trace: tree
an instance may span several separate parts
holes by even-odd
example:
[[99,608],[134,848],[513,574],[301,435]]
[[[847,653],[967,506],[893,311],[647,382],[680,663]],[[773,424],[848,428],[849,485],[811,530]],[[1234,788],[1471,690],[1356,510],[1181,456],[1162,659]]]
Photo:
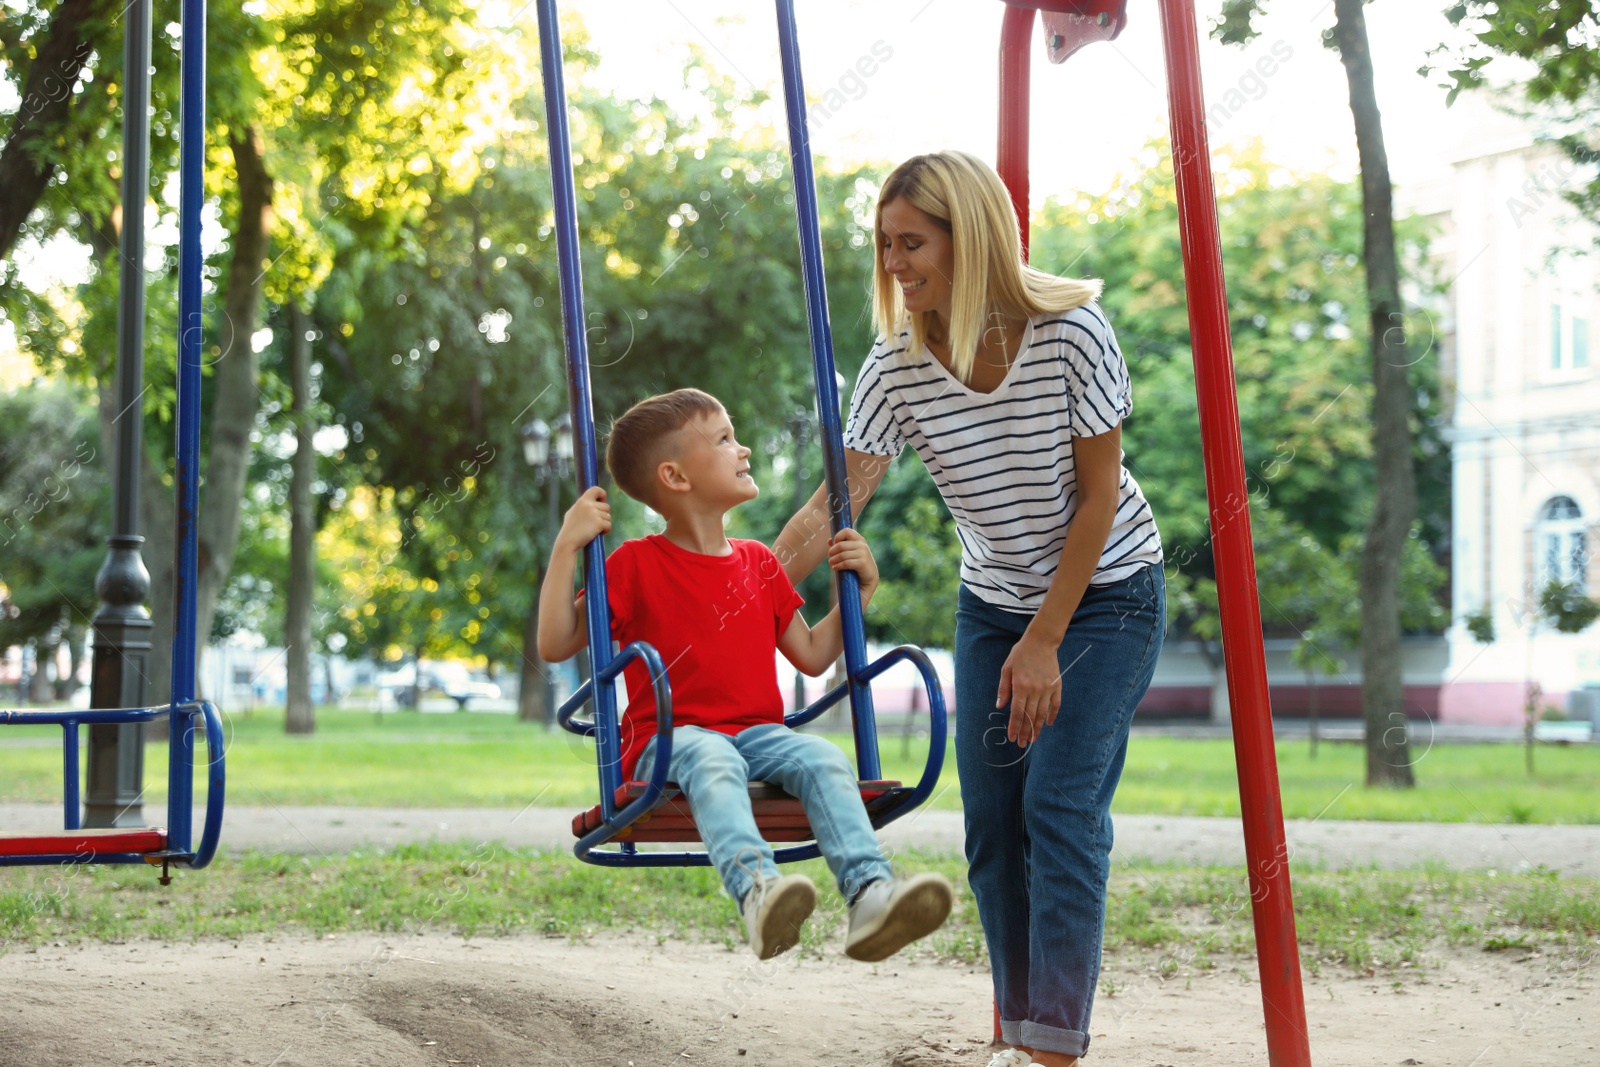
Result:
[[[1453,103],[1460,91],[1492,88],[1489,75],[1494,58],[1505,57],[1531,64],[1532,72],[1518,88],[1529,106],[1528,113],[1541,119],[1566,154],[1570,174],[1581,167],[1589,173],[1586,180],[1561,194],[1593,222],[1600,223],[1600,173],[1589,169],[1600,160],[1600,142],[1592,119],[1600,105],[1600,12],[1587,0],[1458,0],[1445,10],[1446,19],[1472,34],[1472,44],[1455,50],[1440,47],[1435,54],[1444,53],[1448,101]],[[1555,192],[1541,187],[1540,193]]]
[[[540,664],[522,654],[549,544],[543,489],[520,459],[519,427],[536,415],[550,422],[566,405],[553,232],[542,221],[550,211],[549,164],[537,93],[515,101],[508,124],[469,189],[435,198],[421,215],[408,253],[377,262],[354,243],[337,254],[313,312],[315,330],[326,337],[325,397],[350,438],[347,472],[390,498],[406,536],[388,556],[455,604],[434,603],[472,652],[522,663],[525,689],[538,690]],[[787,437],[786,414],[810,401],[810,367],[800,287],[792,206],[781,148],[742,117],[761,102],[709,68],[692,66],[689,76],[702,83],[711,119],[686,119],[658,100],[620,101],[584,90],[580,62],[570,76],[588,333],[598,426],[647,393],[693,384],[710,389],[726,403],[746,438],[763,445]],[[862,293],[870,255],[860,214],[870,201],[855,175],[824,172],[820,182],[829,273],[835,294]],[[740,508],[734,532],[770,538],[786,515]],[[615,494],[615,540],[647,529],[645,510]],[[868,349],[865,324],[840,329],[838,349],[856,362]],[[760,504],[781,509],[782,499],[769,493]]]
[[[210,11],[208,199],[226,221],[229,241],[207,266],[209,276],[222,277],[217,308],[207,321],[209,375],[206,387],[205,502],[200,515],[199,625],[207,633],[239,543],[241,508],[261,399],[258,330],[263,300],[310,299],[332,235],[359,228],[373,253],[404,239],[406,219],[433,195],[471,180],[471,169],[454,166],[463,146],[488,140],[485,131],[469,134],[464,116],[471,109],[493,125],[502,52],[468,34],[466,9],[456,0],[352,0],[308,6],[282,2]],[[42,240],[65,229],[93,248],[95,271],[72,307],[9,277],[0,291],[0,309],[17,330],[20,345],[46,365],[101,384],[103,423],[119,417],[110,395],[111,373],[104,356],[114,317],[115,232],[108,224],[115,204],[116,62],[121,50],[99,47],[82,73],[84,102],[50,151],[57,176],[26,225],[31,239]],[[170,370],[151,364],[153,387],[145,402],[154,419],[141,496],[157,648],[170,641],[173,513],[170,486]],[[156,139],[152,147],[151,189],[163,191],[172,170],[176,73],[171,34],[157,33],[153,95]],[[170,333],[170,278],[156,278],[151,285],[152,318],[161,305],[164,328],[149,331],[153,349]],[[166,659],[152,658],[151,700],[159,700],[168,685]],[[9,58],[32,47],[20,38],[0,38]],[[399,158],[392,146],[404,144],[410,154]]]
[[882,511],[896,519],[887,543],[905,573],[902,578],[882,582],[868,613],[878,631],[889,641],[953,649],[961,554],[950,516],[943,504],[924,497],[914,501],[908,511],[886,508]]
[[[99,464],[93,411],[79,391],[58,382],[0,395],[0,560],[0,649],[32,643],[37,651],[33,699],[68,699],[74,690],[76,670],[82,660],[88,626],[95,609],[94,578],[104,558],[104,538],[110,524],[109,484]],[[45,669],[64,643],[69,651],[71,670],[50,689]]]
[[[1410,419],[1414,401],[1408,370],[1419,357],[1409,350],[1393,221],[1392,190],[1375,89],[1362,0],[1334,0],[1335,23],[1324,39],[1337,50],[1345,70],[1360,162],[1363,212],[1363,246],[1372,382],[1372,428],[1375,504],[1366,533],[1361,574],[1361,651],[1368,785],[1412,786],[1416,783],[1409,754],[1401,685],[1399,579],[1402,553],[1417,509]],[[1252,22],[1265,0],[1226,0],[1216,33],[1225,43],[1244,44],[1256,35]]]
[[11,8],[0,26],[0,70],[20,103],[0,120],[5,143],[0,149],[0,185],[7,193],[0,201],[0,259],[9,259],[32,213],[63,164],[74,170],[76,159],[63,158],[77,148],[81,129],[105,121],[112,102],[109,95],[90,91],[85,83],[92,57],[117,53],[119,4],[108,0],[66,0],[58,5]]

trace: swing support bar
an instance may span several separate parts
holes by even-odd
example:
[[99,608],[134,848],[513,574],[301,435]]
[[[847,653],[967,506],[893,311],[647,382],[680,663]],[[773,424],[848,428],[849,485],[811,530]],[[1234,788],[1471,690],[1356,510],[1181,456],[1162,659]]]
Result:
[[1159,0],[1168,74],[1172,148],[1207,489],[1247,860],[1269,1059],[1271,1067],[1310,1067],[1311,1061],[1267,681],[1237,396],[1215,194],[1206,129],[1193,0]]

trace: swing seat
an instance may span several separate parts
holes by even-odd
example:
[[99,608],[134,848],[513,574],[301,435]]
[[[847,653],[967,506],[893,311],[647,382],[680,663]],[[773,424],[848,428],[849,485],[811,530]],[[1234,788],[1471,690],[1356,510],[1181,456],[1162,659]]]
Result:
[[168,836],[165,827],[137,827],[131,828],[82,829],[54,833],[0,832],[0,857],[65,857],[75,862],[98,863],[102,856],[146,855],[161,852],[167,848]]
[[[62,829],[45,831],[0,830],[0,867],[62,864],[149,864],[163,867],[163,885],[170,865],[194,870],[208,866],[219,845],[226,787],[224,734],[218,710],[208,702],[194,701],[173,705],[116,709],[0,709],[0,725],[53,725],[62,728]],[[171,787],[165,826],[81,828],[80,743],[82,727],[163,723],[169,730],[167,769]],[[197,845],[192,845],[194,750],[198,734],[207,748],[204,824]]]
[[[799,800],[776,785],[754,780],[748,785],[751,806],[763,838],[771,842],[802,842],[814,839],[807,816]],[[614,841],[690,843],[702,840],[687,803],[675,783],[669,782],[658,805],[615,836]],[[859,782],[862,801],[870,814],[895,806],[913,790],[896,781],[875,780]],[[574,837],[581,838],[603,824],[600,805],[574,816],[572,827]],[[650,783],[630,780],[619,787],[614,795],[619,809],[644,794]]]

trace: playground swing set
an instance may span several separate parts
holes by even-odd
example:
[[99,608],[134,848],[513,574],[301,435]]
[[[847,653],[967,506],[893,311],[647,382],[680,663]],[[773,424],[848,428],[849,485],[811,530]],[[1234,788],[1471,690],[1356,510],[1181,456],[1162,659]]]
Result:
[[[214,856],[221,830],[225,781],[221,723],[215,707],[194,697],[201,316],[200,225],[205,73],[204,0],[183,0],[180,164],[177,610],[170,705],[134,709],[78,711],[0,711],[0,724],[47,723],[63,727],[65,833],[0,833],[0,865],[144,862],[169,867],[203,868]],[[1193,0],[1155,0],[1164,34],[1172,144],[1208,497],[1214,518],[1213,540],[1269,1059],[1273,1067],[1307,1067],[1311,1064],[1254,574],[1247,498],[1213,181],[1205,125]],[[687,805],[667,778],[673,723],[669,674],[656,650],[643,642],[612,652],[602,536],[584,548],[589,678],[557,713],[563,729],[595,739],[600,803],[574,818],[575,855],[586,862],[617,867],[709,865],[704,851],[640,850],[639,844],[689,844],[700,840]],[[845,698],[850,700],[859,785],[874,826],[883,827],[926,801],[942,771],[947,725],[942,686],[924,651],[904,645],[868,662],[856,574],[838,573],[848,680],[784,721],[791,727],[808,723]],[[832,530],[851,525],[840,414],[793,0],[775,0],[804,288]],[[537,0],[569,393],[580,492],[598,484],[598,452],[589,375],[573,172],[569,130],[556,0]],[[1089,43],[1115,39],[1127,25],[1126,0],[1003,0],[997,170],[1010,192],[1028,250],[1029,41],[1041,13],[1047,57],[1058,64]],[[170,724],[168,827],[90,830],[80,828],[78,730],[83,725],[156,722]],[[930,718],[929,758],[915,787],[882,780],[870,683],[900,661],[913,664],[927,693]],[[649,781],[622,782],[614,681],[635,659],[646,665],[657,702],[658,755]],[[751,783],[752,806],[766,838],[791,844],[774,852],[779,863],[818,856],[800,801],[765,783]],[[206,813],[200,844],[191,849],[195,732],[203,727],[209,757]],[[588,704],[592,718],[575,717]]]

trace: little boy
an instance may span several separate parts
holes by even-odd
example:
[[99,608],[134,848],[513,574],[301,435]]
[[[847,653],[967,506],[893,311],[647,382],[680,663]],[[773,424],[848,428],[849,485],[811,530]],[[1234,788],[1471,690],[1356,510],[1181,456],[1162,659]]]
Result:
[[[843,651],[838,608],[812,629],[796,610],[803,603],[772,551],[758,542],[726,538],[725,515],[760,492],[748,473],[750,450],[737,442],[727,413],[716,399],[699,390],[685,389],[640,401],[613,423],[605,459],[617,486],[666,518],[666,532],[624,542],[609,556],[606,573],[613,637],[624,645],[640,639],[654,645],[666,665],[673,695],[674,728],[669,775],[688,800],[703,840],[729,894],[741,907],[751,947],[764,960],[792,948],[816,902],[816,889],[805,875],[779,876],[771,848],[759,834],[746,789],[751,779],[777,784],[801,800],[823,854],[850,908],[846,955],[865,961],[882,960],[941,926],[951,908],[950,882],[935,873],[898,881],[880,850],[859,793],[854,767],[837,745],[784,727],[774,650],[810,676],[824,674]],[[538,649],[545,661],[561,662],[587,646],[581,594],[571,596],[577,558],[590,540],[612,527],[605,492],[590,488],[568,512],[556,540],[540,595]],[[656,706],[646,670],[637,662],[625,670],[630,702],[621,727],[623,779],[648,777],[653,764]],[[836,536],[828,554],[832,568],[857,572],[864,608],[877,585],[878,571],[866,542],[852,529]]]

